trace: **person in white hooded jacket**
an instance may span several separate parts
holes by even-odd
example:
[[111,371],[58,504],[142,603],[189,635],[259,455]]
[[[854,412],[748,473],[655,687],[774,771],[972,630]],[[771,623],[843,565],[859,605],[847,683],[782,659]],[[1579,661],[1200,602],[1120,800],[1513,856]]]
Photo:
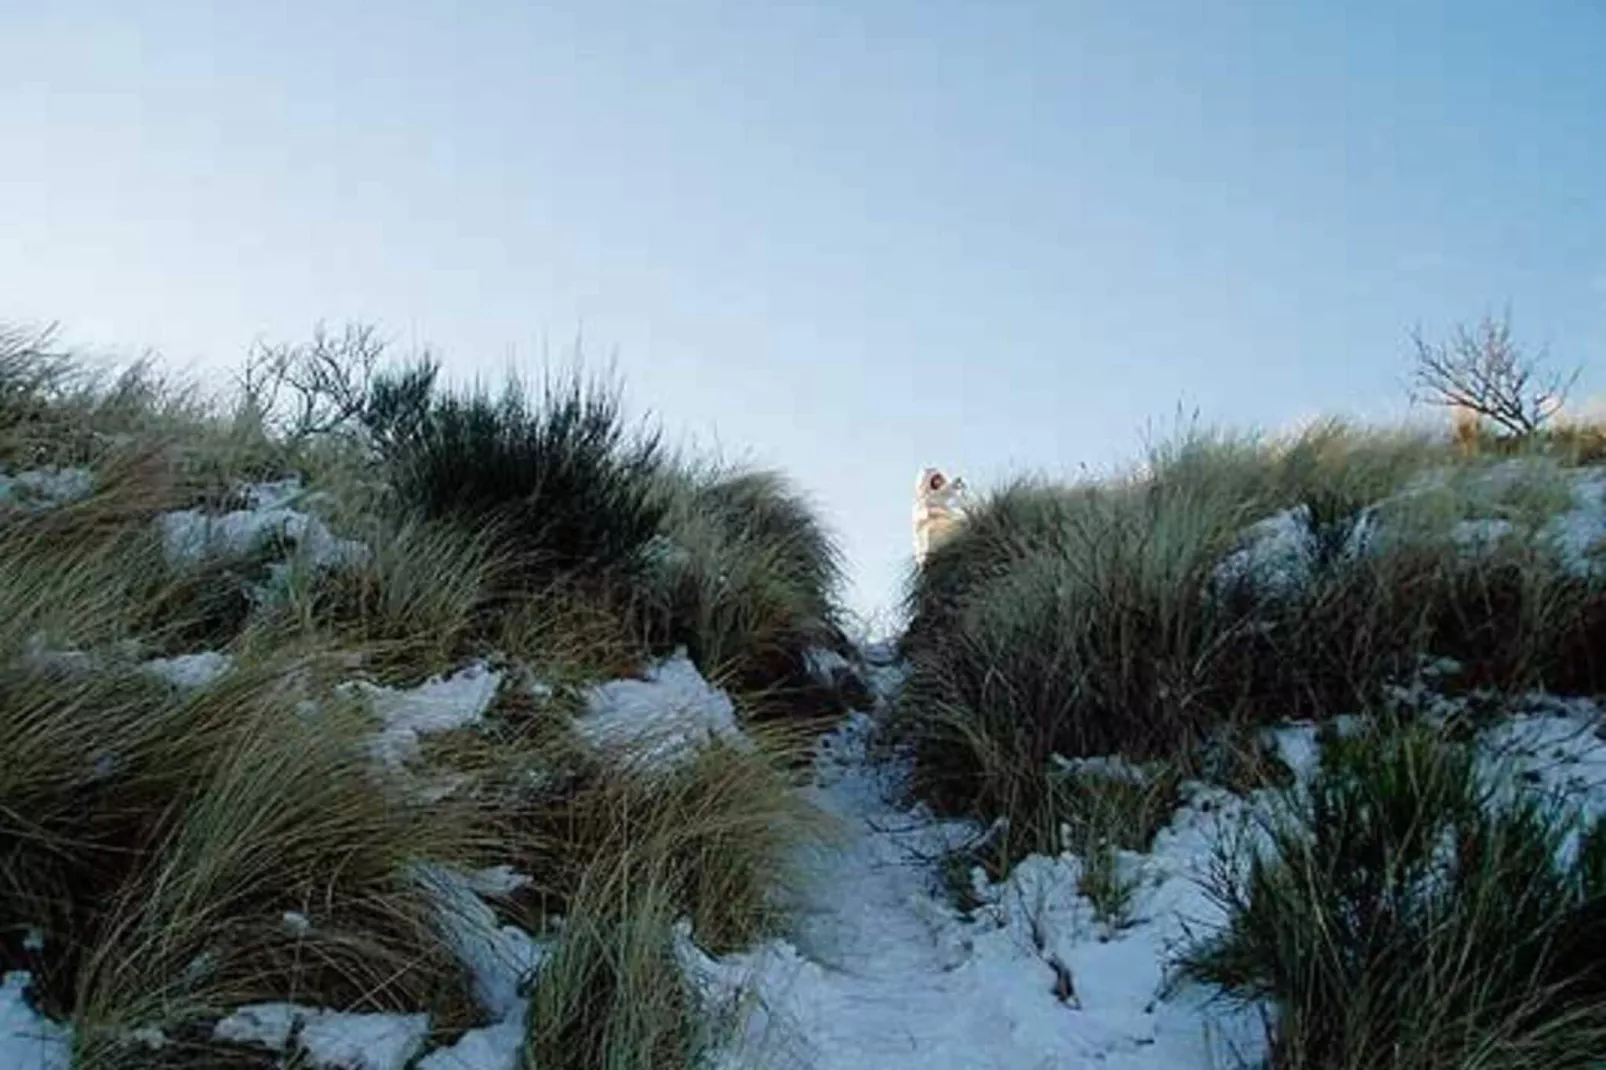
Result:
[[932,550],[953,533],[964,518],[963,499],[966,487],[962,478],[949,479],[940,469],[927,467],[922,470],[917,480],[913,513],[914,541],[914,554],[917,565],[923,565]]

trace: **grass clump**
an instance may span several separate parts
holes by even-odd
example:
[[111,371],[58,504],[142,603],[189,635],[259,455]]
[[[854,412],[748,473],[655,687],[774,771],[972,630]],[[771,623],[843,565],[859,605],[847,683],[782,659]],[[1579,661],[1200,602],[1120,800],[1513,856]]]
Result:
[[1328,740],[1318,775],[1270,818],[1246,858],[1224,857],[1212,888],[1227,914],[1226,927],[1191,951],[1187,971],[1244,999],[1268,1001],[1273,1008],[1272,1063],[1287,1068],[1587,1067],[1606,1046],[1606,822],[1586,820],[1563,800],[1522,788],[1495,790],[1467,745],[1452,743],[1420,724]]
[[537,801],[519,819],[519,834],[534,853],[532,868],[555,878],[565,920],[555,950],[537,979],[532,999],[529,1051],[536,1065],[558,1067],[694,1067],[713,1041],[718,1011],[688,981],[676,954],[675,925],[683,918],[697,946],[718,953],[739,949],[779,930],[793,882],[796,848],[828,831],[821,817],[803,802],[779,768],[788,763],[778,750],[798,745],[772,733],[760,735],[757,751],[712,747],[670,769],[594,766],[556,794]]
[[547,875],[547,890],[562,898],[564,889],[580,887],[597,872],[650,864],[651,874],[702,945],[719,952],[741,947],[772,933],[784,915],[780,899],[794,875],[793,849],[824,831],[821,817],[800,798],[784,769],[801,743],[770,730],[761,731],[753,750],[718,745],[686,757],[668,769],[649,763],[604,764],[581,753],[561,760],[562,741],[545,761],[551,766],[576,770],[572,777],[529,798],[513,816],[531,871]]
[[662,649],[684,646],[702,672],[741,693],[748,713],[820,711],[825,695],[810,670],[810,652],[818,649],[842,650],[846,646],[834,601],[842,578],[839,550],[805,499],[776,472],[701,471],[686,465],[665,479],[666,517],[651,557],[652,567],[644,581],[646,632]]
[[946,880],[962,906],[975,907],[971,874],[978,866],[989,879],[1002,879],[1017,861],[1031,854],[1071,853],[1080,860],[1079,891],[1092,902],[1098,922],[1114,929],[1127,923],[1139,883],[1124,864],[1123,853],[1149,851],[1157,834],[1170,820],[1180,800],[1181,774],[1167,763],[1134,764],[1121,761],[1073,761],[1057,759],[1046,776],[1017,775],[1012,782],[1031,799],[1009,799],[1000,809],[1010,816],[996,821],[978,842],[964,846],[941,861]]
[[1093,905],[1096,920],[1107,928],[1120,928],[1129,922],[1140,881],[1124,863],[1123,852],[1147,852],[1159,831],[1169,822],[1179,802],[1181,778],[1175,769],[1159,764],[1141,766],[1117,762],[1093,763],[1065,763],[1049,778],[1053,789],[1046,818],[1058,819],[1060,848],[1077,856],[1082,863],[1077,888]]
[[[1359,431],[1331,421],[1274,442],[1195,432],[1154,449],[1143,469],[1121,478],[1069,487],[1017,481],[979,503],[958,533],[935,551],[910,586],[905,650],[913,670],[894,714],[893,732],[915,754],[914,790],[944,812],[1005,821],[1032,850],[1050,850],[1058,822],[1053,760],[1106,755],[1171,761],[1192,774],[1209,776],[1215,742],[1279,720],[1326,717],[1375,704],[1432,658],[1452,658],[1462,666],[1453,686],[1518,691],[1532,687],[1592,690],[1606,685],[1599,645],[1606,591],[1567,564],[1544,534],[1557,511],[1570,505],[1575,475],[1542,458],[1525,458],[1515,470],[1458,460],[1449,442],[1414,434]],[[1499,521],[1497,540],[1470,539],[1466,522]]]
[[[69,1021],[83,1067],[252,1065],[272,1057],[214,1043],[211,1024],[246,1002],[285,1001],[335,1010],[428,1012],[438,1033],[480,1023],[435,894],[415,873],[509,863],[531,877],[531,889],[497,900],[501,916],[539,934],[559,911],[570,920],[542,975],[530,1045],[546,1065],[690,1066],[709,1030],[672,956],[682,921],[701,946],[730,951],[774,931],[785,911],[793,847],[819,830],[789,773],[804,751],[776,725],[746,734],[753,747],[714,747],[669,768],[619,763],[581,744],[572,723],[593,683],[637,674],[649,656],[684,644],[750,708],[797,685],[810,648],[834,641],[837,553],[803,498],[775,476],[706,472],[668,460],[653,432],[627,427],[614,384],[579,374],[549,377],[534,395],[513,379],[500,394],[438,392],[432,364],[384,374],[373,334],[351,332],[282,350],[234,401],[206,402],[141,365],[119,378],[93,375],[34,336],[0,336],[0,466],[88,465],[91,493],[68,502],[0,501],[0,970],[27,969],[38,1010]],[[399,770],[376,764],[373,714],[336,687],[354,674],[397,687],[448,673],[473,657],[505,674],[485,722],[427,737]],[[227,535],[188,560],[164,547],[165,512],[195,509]],[[146,658],[206,652],[225,675],[192,690],[155,677]],[[286,510],[245,548],[253,482],[298,478],[268,495]],[[672,542],[691,548],[692,566],[666,574],[655,551]],[[155,1026],[169,1042],[157,1055],[129,1038]]]
[[653,431],[632,431],[624,424],[618,387],[604,379],[586,379],[577,371],[565,377],[548,377],[535,397],[517,377],[510,377],[499,397],[481,388],[463,395],[433,393],[422,403],[404,381],[384,381],[382,397],[397,396],[402,415],[385,418],[389,464],[401,503],[430,519],[450,521],[477,531],[495,531],[495,546],[509,557],[525,590],[565,575],[629,573],[639,565],[640,553],[658,531],[664,512],[652,492],[663,460],[658,437]]
[[286,611],[295,616],[304,632],[334,634],[343,644],[363,649],[367,664],[389,682],[412,683],[446,670],[470,651],[485,629],[486,609],[502,564],[488,533],[473,533],[449,523],[406,520],[394,523],[370,522],[364,543],[370,550],[364,560],[331,571],[305,584]]
[[[9,667],[0,677],[0,730],[10,743],[0,765],[0,931],[10,935],[3,954],[33,971],[49,1010],[74,1017],[79,1057],[87,1065],[112,1065],[127,1030],[155,1026],[182,1035],[231,1006],[257,1001],[311,999],[322,1004],[367,1009],[430,1009],[462,1021],[468,1006],[455,958],[433,929],[433,904],[404,875],[413,860],[457,860],[477,842],[473,821],[451,807],[419,807],[372,773],[364,741],[373,728],[364,711],[335,705],[310,715],[298,709],[295,664],[237,670],[205,689],[184,695],[135,671],[67,674]],[[39,933],[34,952],[12,940],[26,929]],[[286,926],[291,913],[305,924]]]
[[672,1070],[699,1066],[711,1040],[702,1029],[698,995],[690,986],[675,953],[674,916],[669,895],[645,873],[593,878],[578,891],[574,909],[566,918],[562,936],[534,985],[526,1050],[530,1064],[555,1070]]
[[1064,780],[1055,772],[1054,759],[1120,754],[1139,760],[1182,755],[1221,721],[1218,664],[1232,652],[1220,639],[1233,629],[1221,606],[1199,596],[1239,525],[1239,509],[1137,485],[1069,491],[1013,486],[984,506],[970,527],[936,551],[915,591],[917,616],[908,645],[913,671],[895,711],[894,730],[914,750],[914,790],[945,812],[1005,818],[1025,850],[1053,850],[1064,805]]

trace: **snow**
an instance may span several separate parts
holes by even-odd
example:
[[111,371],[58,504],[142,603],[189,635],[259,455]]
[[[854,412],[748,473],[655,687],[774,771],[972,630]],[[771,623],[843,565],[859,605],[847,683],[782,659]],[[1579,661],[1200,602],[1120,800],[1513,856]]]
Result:
[[805,660],[808,672],[816,681],[827,684],[833,683],[840,674],[851,673],[852,669],[851,663],[837,651],[822,647],[814,647],[805,652]]
[[841,846],[819,849],[789,938],[716,961],[682,938],[681,958],[710,1001],[749,1006],[744,1024],[725,1052],[726,1064],[825,1070],[867,1067],[972,1070],[1096,1064],[1133,1070],[1176,1070],[1236,1065],[1233,1052],[1252,1058],[1263,1051],[1259,1018],[1210,1001],[1213,993],[1185,988],[1166,998],[1169,963],[1188,926],[1220,920],[1199,883],[1223,822],[1242,811],[1224,793],[1198,796],[1157,839],[1153,855],[1123,858],[1143,879],[1136,917],[1113,935],[1095,922],[1091,905],[1076,892],[1079,863],[1073,856],[1027,858],[1000,885],[981,885],[985,905],[971,919],[960,916],[939,884],[937,858],[974,836],[975,829],[897,805],[902,771],[867,758],[872,719],[859,713],[820,743],[811,797],[845,829]]
[[93,491],[94,482],[92,473],[86,468],[61,468],[50,467],[9,475],[0,474],[0,508],[12,507],[30,511],[39,511],[88,497]]
[[1312,558],[1311,513],[1302,505],[1273,515],[1253,524],[1243,532],[1239,546],[1216,566],[1215,577],[1219,586],[1228,587],[1241,582],[1248,582],[1267,593],[1282,595],[1297,593],[1310,581]]
[[650,668],[644,680],[617,680],[590,688],[585,695],[586,708],[574,721],[581,738],[598,750],[612,755],[626,763],[650,770],[663,770],[694,754],[699,748],[717,740],[737,746],[748,745],[737,724],[733,703],[727,694],[709,685],[683,651]]
[[214,1027],[215,1039],[284,1052],[293,1038],[311,1066],[331,1070],[401,1070],[423,1049],[430,1025],[426,1014],[342,1013],[285,1003],[266,1003],[241,1007]]
[[1599,577],[1606,569],[1606,498],[1606,472],[1593,470],[1577,477],[1574,486],[1574,504],[1572,509],[1556,517],[1546,526],[1545,534],[1560,555],[1564,565],[1574,576]]
[[[1219,586],[1247,583],[1262,593],[1280,597],[1298,595],[1311,581],[1316,545],[1310,530],[1311,512],[1302,504],[1259,520],[1242,531],[1238,546],[1217,564],[1214,575]],[[1565,570],[1578,577],[1599,579],[1606,575],[1606,469],[1590,468],[1566,471],[1572,482],[1573,507],[1551,518],[1538,530],[1539,541],[1553,549]],[[1360,512],[1343,550],[1350,557],[1377,548],[1381,508],[1449,487],[1452,474],[1444,469],[1422,472],[1395,495]],[[1468,553],[1486,553],[1523,529],[1505,517],[1485,516],[1459,520],[1450,526],[1447,539]],[[1471,479],[1470,492],[1488,496],[1519,482],[1536,478],[1532,464],[1510,461],[1463,478]]]
[[298,1005],[286,1003],[266,1003],[240,1007],[231,1014],[218,1022],[214,1028],[214,1037],[219,1040],[241,1044],[262,1046],[274,1051],[284,1051],[298,1018],[305,1010]]
[[152,1051],[159,1051],[165,1049],[170,1042],[168,1037],[160,1028],[146,1026],[130,1030],[127,1035],[130,1040]]
[[287,503],[301,497],[299,481],[290,480],[247,487],[243,493],[252,507],[213,516],[196,509],[165,513],[157,518],[168,560],[176,564],[193,563],[214,555],[242,555],[258,551],[277,539],[295,542],[298,552],[314,566],[339,566],[366,561],[369,551],[363,543],[336,537],[319,518],[288,507]]
[[525,1036],[525,1025],[522,1019],[505,1021],[492,1026],[468,1031],[452,1046],[436,1050],[424,1058],[418,1065],[417,1070],[518,1070]]
[[331,500],[325,492],[308,492],[299,477],[290,477],[281,480],[261,482],[247,485],[241,491],[251,510],[285,509],[295,504],[311,505],[315,502]]
[[69,1028],[42,1017],[27,1003],[26,993],[32,978],[28,972],[7,972],[0,980],[0,1066],[10,1070],[69,1070],[71,1062],[71,1041]]
[[233,669],[234,659],[229,655],[213,651],[207,651],[170,658],[158,658],[146,662],[141,666],[145,671],[161,678],[180,690],[192,690],[206,687]]
[[1481,518],[1460,521],[1452,527],[1450,535],[1452,541],[1464,549],[1476,552],[1486,552],[1496,547],[1503,540],[1511,535],[1516,529],[1512,521],[1496,518]]
[[531,936],[513,925],[500,925],[494,911],[477,894],[476,885],[484,885],[485,879],[436,865],[416,866],[416,877],[432,894],[437,906],[438,922],[462,964],[473,976],[476,999],[487,1013],[500,1021],[523,1014],[525,1003],[520,989],[542,959],[542,948]]
[[1568,799],[1592,817],[1606,815],[1606,728],[1606,717],[1593,701],[1583,698],[1565,698],[1535,694],[1524,697],[1524,709],[1487,727],[1480,735],[1480,753],[1486,774],[1499,783],[1527,783],[1554,797]]
[[518,873],[510,865],[498,865],[479,870],[467,875],[468,884],[476,894],[489,897],[506,896],[532,883],[532,878],[525,874]]
[[416,876],[432,893],[437,904],[438,921],[464,968],[473,976],[476,999],[494,1022],[489,1026],[469,1031],[452,1046],[432,1053],[421,1062],[419,1070],[516,1070],[525,1035],[528,1004],[524,986],[541,962],[545,950],[529,934],[512,925],[500,925],[493,910],[479,896],[486,894],[505,894],[529,881],[506,866],[467,874],[435,865],[416,867]]
[[1278,756],[1300,780],[1306,780],[1317,770],[1321,756],[1317,726],[1306,721],[1284,725],[1267,731]]
[[[1266,1056],[1266,1008],[1232,1002],[1206,986],[1181,983],[1174,968],[1180,949],[1226,921],[1205,885],[1224,847],[1249,845],[1275,795],[1257,792],[1246,798],[1197,783],[1184,784],[1184,803],[1147,853],[1120,852],[1118,862],[1138,887],[1130,918],[1112,930],[1078,891],[1082,862],[1072,854],[1027,857],[997,884],[975,871],[971,880],[981,906],[965,917],[941,886],[936,859],[976,836],[977,829],[899,805],[906,770],[868,758],[874,718],[857,713],[818,746],[811,797],[845,829],[840,846],[814,849],[795,924],[785,937],[740,954],[711,959],[682,930],[677,947],[685,968],[712,1005],[745,1009],[719,1065],[821,1070],[870,1066],[932,1070],[1090,1065],[1128,1070],[1168,1070],[1255,1065]],[[1482,740],[1488,768],[1560,792],[1583,793],[1595,813],[1606,812],[1606,746],[1601,709],[1588,700],[1529,695],[1525,712],[1490,727]],[[1321,758],[1317,725],[1297,722],[1269,730],[1269,740],[1302,781],[1316,772]],[[1119,759],[1062,761],[1064,767],[1115,776],[1140,776],[1142,771]],[[1337,727],[1354,732],[1363,722],[1348,716]]]
[[1147,785],[1150,780],[1150,774],[1143,767],[1118,756],[1107,756],[1068,758],[1053,753],[1050,760],[1057,770],[1064,773],[1099,778],[1112,781],[1121,781],[1137,785]]
[[344,1014],[318,1012],[304,1016],[299,1041],[313,1066],[336,1068],[343,1070],[400,1070],[422,1050],[428,1034],[429,1024],[427,1015],[371,1014]]
[[496,696],[502,676],[482,663],[477,662],[447,678],[434,677],[414,689],[399,690],[378,686],[366,681],[354,681],[340,686],[343,693],[363,697],[384,726],[372,742],[372,752],[384,764],[397,767],[417,755],[421,736],[449,731],[478,723]]
[[860,656],[869,665],[879,667],[893,666],[898,660],[898,646],[896,638],[883,637],[863,642],[860,647]]

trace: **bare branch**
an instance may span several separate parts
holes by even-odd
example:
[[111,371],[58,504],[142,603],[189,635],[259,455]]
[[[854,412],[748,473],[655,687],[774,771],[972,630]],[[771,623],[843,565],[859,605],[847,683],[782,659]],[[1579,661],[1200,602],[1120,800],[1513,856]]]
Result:
[[1449,343],[1430,344],[1418,330],[1412,336],[1415,358],[1413,398],[1419,402],[1452,408],[1489,422],[1508,435],[1523,437],[1539,432],[1561,408],[1579,373],[1564,377],[1543,371],[1544,354],[1529,356],[1513,341],[1508,317],[1486,317],[1473,329],[1459,326]]
[[366,409],[373,379],[385,347],[374,328],[366,325],[348,325],[338,334],[332,334],[320,323],[309,343],[297,345],[256,345],[248,357],[241,382],[246,406],[265,426],[291,443],[354,429]]

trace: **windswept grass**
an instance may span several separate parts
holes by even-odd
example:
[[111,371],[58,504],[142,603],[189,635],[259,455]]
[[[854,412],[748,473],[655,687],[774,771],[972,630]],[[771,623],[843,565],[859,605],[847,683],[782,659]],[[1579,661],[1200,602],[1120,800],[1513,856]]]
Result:
[[1480,774],[1470,747],[1448,742],[1423,726],[1382,727],[1356,737],[1329,739],[1317,779],[1270,817],[1246,859],[1226,854],[1212,886],[1227,915],[1227,928],[1191,951],[1189,972],[1245,999],[1269,1001],[1275,1008],[1271,1063],[1281,1069],[1596,1067],[1606,1040],[1606,822],[1586,820],[1564,801],[1527,788],[1496,792]]
[[499,397],[481,389],[461,396],[439,392],[394,440],[388,462],[401,502],[431,519],[452,521],[476,530],[494,532],[496,546],[514,560],[525,580],[525,590],[578,571],[598,576],[635,570],[642,550],[657,532],[664,512],[652,493],[663,460],[657,433],[647,430],[632,431],[624,424],[619,388],[605,379],[586,379],[578,370],[565,378],[548,378],[536,398],[518,378],[510,378]]
[[302,631],[333,633],[344,644],[363,649],[370,665],[383,669],[385,678],[412,684],[446,670],[471,650],[475,639],[485,630],[489,602],[504,561],[495,551],[491,533],[475,534],[452,524],[405,520],[398,523],[371,522],[366,526],[368,559],[310,579],[286,611],[298,618]]
[[[1412,434],[1368,433],[1323,422],[1286,441],[1269,442],[1196,432],[1153,450],[1145,468],[1127,477],[1070,487],[1020,481],[983,500],[957,535],[935,551],[911,586],[905,648],[913,671],[894,718],[894,734],[915,752],[915,792],[947,812],[1006,819],[1022,850],[1051,850],[1060,821],[1051,775],[1054,759],[1115,754],[1195,766],[1220,734],[1287,718],[1323,718],[1380,702],[1388,684],[1410,681],[1426,658],[1459,660],[1458,687],[1590,689],[1606,685],[1599,648],[1606,595],[1598,582],[1569,570],[1542,533],[1555,514],[1571,506],[1574,476],[1543,457],[1526,458],[1514,470],[1458,460],[1446,442]],[[1500,535],[1484,545],[1472,539],[1485,530]]]
[[[117,375],[96,375],[40,335],[0,335],[0,471],[81,463],[93,472],[93,494],[55,507],[0,507],[0,969],[30,970],[39,1009],[72,1022],[76,1065],[95,1069],[256,1065],[262,1058],[212,1041],[211,1023],[246,1002],[284,1000],[341,1010],[428,1011],[439,1034],[480,1022],[430,891],[413,878],[418,863],[518,866],[534,884],[498,908],[534,934],[567,920],[539,981],[530,1044],[543,1066],[690,1066],[712,1028],[671,955],[677,923],[707,949],[733,950],[774,931],[785,914],[794,846],[823,832],[786,770],[800,763],[801,744],[780,727],[753,731],[754,749],[713,749],[668,772],[615,767],[578,743],[569,720],[589,684],[637,673],[649,656],[683,643],[753,711],[762,697],[795,692],[813,646],[836,644],[837,553],[806,501],[776,476],[706,472],[665,456],[653,431],[626,427],[616,384],[576,373],[548,378],[533,395],[515,380],[500,394],[439,392],[431,365],[363,381],[367,396],[340,399],[341,424],[287,438],[252,397],[208,399],[141,363]],[[488,723],[430,737],[405,771],[375,765],[372,714],[334,689],[354,674],[402,687],[473,659],[488,659],[506,674]],[[239,511],[246,483],[294,476],[311,492],[295,504],[368,552],[319,566],[288,537],[186,563],[167,560],[157,519],[166,510]],[[233,670],[200,690],[182,691],[145,671],[144,659],[204,651],[229,653]],[[668,540],[690,547],[696,564],[670,582],[653,555]],[[155,1026],[168,1038],[159,1053],[132,1036]]]
[[[0,930],[9,935],[5,952],[35,969],[53,1010],[73,1015],[83,1065],[114,1065],[128,1029],[156,1026],[177,1034],[237,1003],[310,997],[334,1006],[436,1010],[461,1019],[468,1006],[455,960],[434,929],[431,903],[404,875],[409,861],[459,859],[479,842],[471,817],[450,806],[420,807],[372,775],[363,740],[372,727],[364,711],[330,704],[312,715],[301,711],[292,665],[270,664],[237,671],[204,690],[185,696],[134,671],[66,674],[13,668],[0,675],[0,729],[10,743],[0,765]],[[43,937],[38,953],[13,940],[30,929]],[[305,922],[287,926],[287,911]]]
[[811,650],[845,648],[835,601],[842,576],[839,550],[804,498],[777,473],[680,470],[665,478],[663,494],[668,504],[662,532],[652,550],[643,600],[648,633],[661,648],[685,647],[704,673],[742,692],[748,712],[819,710],[829,697],[810,676],[808,657]]
[[803,740],[774,728],[759,731],[753,750],[714,746],[667,770],[604,765],[587,752],[548,750],[542,764],[576,771],[571,780],[528,797],[511,818],[532,870],[551,877],[546,891],[560,895],[600,870],[640,867],[661,887],[680,916],[689,918],[695,938],[705,947],[720,951],[741,947],[773,932],[784,916],[782,896],[796,877],[794,848],[829,832],[827,822],[795,792],[793,780],[784,772]]
[[713,747],[672,770],[593,768],[556,798],[533,806],[522,818],[521,833],[543,860],[534,866],[574,891],[565,896],[563,929],[551,963],[540,973],[533,996],[529,1044],[535,1063],[544,1067],[694,1068],[715,1037],[719,1008],[703,1006],[704,995],[689,987],[674,956],[674,924],[684,917],[698,946],[716,953],[737,949],[778,931],[797,879],[797,849],[832,833],[824,818],[801,800],[779,769],[790,762],[780,752],[798,743],[772,731],[760,734],[756,752]]
[[653,881],[653,872],[587,873],[552,958],[544,965],[533,991],[527,1051],[532,1064],[554,1070],[690,1070],[702,1064],[715,1039],[706,1032],[704,1012],[675,955],[672,905],[669,894]]

